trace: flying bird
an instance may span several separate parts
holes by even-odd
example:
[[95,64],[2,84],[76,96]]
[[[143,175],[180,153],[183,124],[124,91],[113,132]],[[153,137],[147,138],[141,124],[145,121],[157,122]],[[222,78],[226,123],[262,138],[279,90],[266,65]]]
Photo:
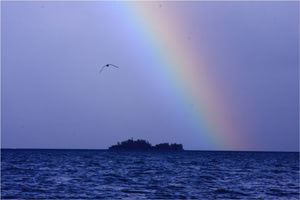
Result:
[[103,66],[102,66],[101,70],[98,72],[101,74],[103,70],[107,67],[112,67],[119,68],[119,67],[113,64],[107,64]]

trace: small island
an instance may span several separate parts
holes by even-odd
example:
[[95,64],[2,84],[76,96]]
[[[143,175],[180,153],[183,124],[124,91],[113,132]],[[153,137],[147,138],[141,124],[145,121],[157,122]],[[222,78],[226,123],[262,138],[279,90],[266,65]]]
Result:
[[154,146],[151,145],[148,141],[139,139],[135,141],[132,139],[128,139],[127,141],[119,142],[118,143],[118,144],[110,146],[109,149],[110,150],[141,150],[146,151],[150,150],[161,151],[183,151],[183,145],[174,143],[175,144],[164,143],[158,144]]

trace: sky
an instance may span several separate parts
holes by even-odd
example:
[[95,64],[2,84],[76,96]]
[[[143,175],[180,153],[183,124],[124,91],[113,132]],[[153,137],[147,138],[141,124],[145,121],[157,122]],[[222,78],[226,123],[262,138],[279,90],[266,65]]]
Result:
[[[1,1],[1,148],[61,148],[84,149],[105,149],[116,143],[130,138],[147,140],[154,145],[163,142],[180,143],[188,150],[235,150],[258,151],[299,151],[299,2],[206,2],[200,1],[178,2],[9,2]],[[107,67],[99,74],[101,67],[109,62],[120,67]]]

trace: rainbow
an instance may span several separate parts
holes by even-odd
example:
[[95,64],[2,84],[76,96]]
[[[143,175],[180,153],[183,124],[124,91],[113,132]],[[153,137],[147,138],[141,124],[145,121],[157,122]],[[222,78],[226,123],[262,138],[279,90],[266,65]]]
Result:
[[189,103],[195,105],[193,113],[195,123],[199,129],[199,134],[204,135],[218,148],[224,150],[243,150],[248,149],[251,144],[246,138],[242,138],[240,135],[244,129],[231,115],[232,112],[239,112],[234,109],[233,103],[225,102],[225,99],[231,99],[218,88],[218,81],[210,73],[210,66],[204,62],[202,51],[203,53],[207,47],[204,42],[202,47],[197,47],[197,50],[193,47],[192,42],[188,42],[184,37],[188,29],[185,24],[185,17],[178,11],[178,7],[159,8],[159,2],[140,2],[135,1],[131,2],[122,2],[122,13],[127,16],[131,27],[137,30],[138,37],[143,37],[147,42],[149,49],[153,50],[162,63],[165,68],[160,70],[160,73],[167,77],[175,84],[179,94]]

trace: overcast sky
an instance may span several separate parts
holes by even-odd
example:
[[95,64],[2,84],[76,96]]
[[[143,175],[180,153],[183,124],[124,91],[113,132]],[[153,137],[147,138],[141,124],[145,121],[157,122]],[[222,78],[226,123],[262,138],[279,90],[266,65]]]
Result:
[[[164,65],[147,42],[156,25],[148,26],[138,14],[139,6],[127,5],[139,3],[117,2],[2,2],[1,31],[2,36],[1,95],[1,142],[2,148],[80,148],[103,149],[115,143],[129,138],[149,140],[153,145],[162,142],[182,143],[185,149],[202,150],[246,150],[299,151],[299,2],[230,2],[149,2],[142,6],[152,8],[153,15],[160,16],[158,12],[171,13],[178,13],[170,25],[170,37],[175,33],[171,26],[178,23],[183,24],[187,33],[181,40],[191,43],[188,46],[208,63],[211,82],[217,81],[214,86],[226,96],[232,107],[223,106],[236,111],[232,114],[235,125],[245,127],[239,134],[240,145],[227,143],[226,149],[208,137],[211,133],[197,128],[197,122],[192,115],[193,105],[187,104],[176,92],[181,83],[174,84],[168,75],[162,73]],[[107,68],[99,75],[99,70],[105,63],[114,63],[121,68]],[[139,19],[144,26],[135,26]]]

